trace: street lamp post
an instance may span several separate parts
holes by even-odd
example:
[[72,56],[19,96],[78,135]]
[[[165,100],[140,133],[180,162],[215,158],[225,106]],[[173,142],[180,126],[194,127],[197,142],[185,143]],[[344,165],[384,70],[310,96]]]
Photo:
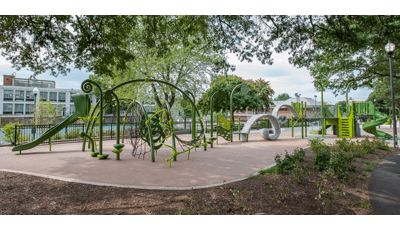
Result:
[[33,135],[33,139],[35,139],[36,127],[36,99],[39,91],[36,86],[33,90],[34,98],[34,124],[32,130]]
[[393,135],[394,147],[395,149],[398,148],[397,137],[396,117],[395,101],[394,92],[393,75],[392,70],[392,56],[395,49],[395,45],[389,41],[387,45],[386,44],[385,49],[388,54],[389,58],[390,72],[391,90],[392,108],[393,113],[392,111],[393,128]]
[[317,100],[316,102],[317,95],[314,95],[315,100],[315,104],[314,111],[316,110],[316,104]]

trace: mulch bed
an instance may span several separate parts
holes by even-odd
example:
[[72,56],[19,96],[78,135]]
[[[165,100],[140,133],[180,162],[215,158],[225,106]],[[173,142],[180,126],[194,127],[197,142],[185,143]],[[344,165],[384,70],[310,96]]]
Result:
[[[352,173],[353,178],[346,185],[335,179],[328,178],[322,190],[318,189],[317,183],[321,182],[320,171],[313,168],[313,153],[308,149],[305,164],[310,173],[300,176],[303,181],[299,182],[295,175],[260,175],[243,181],[212,188],[184,191],[156,190],[147,190],[90,185],[62,181],[28,175],[5,172],[0,172],[0,215],[67,214],[161,214],[237,214],[241,215],[250,214],[343,214],[368,215],[373,214],[373,209],[370,205],[368,186],[372,172],[366,169],[367,165],[359,160],[354,163],[360,173]],[[361,160],[373,162],[380,162],[383,157],[396,152],[392,150],[381,151],[371,154]]]

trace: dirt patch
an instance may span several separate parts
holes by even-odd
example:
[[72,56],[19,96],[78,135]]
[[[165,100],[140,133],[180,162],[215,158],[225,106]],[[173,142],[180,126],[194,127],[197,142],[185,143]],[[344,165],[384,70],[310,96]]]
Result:
[[351,174],[352,178],[349,182],[343,183],[333,178],[326,178],[324,183],[321,172],[313,168],[313,160],[314,154],[308,149],[303,165],[307,168],[307,172],[284,175],[271,174],[253,177],[243,181],[212,188],[186,191],[147,190],[90,185],[54,180],[35,176],[5,172],[0,172],[0,214],[4,215],[61,214],[198,214],[292,214],[345,214],[368,215],[373,214],[373,209],[370,204],[368,186],[374,166],[381,161],[383,157],[396,152],[392,150],[380,151],[357,159],[354,163],[357,170]]

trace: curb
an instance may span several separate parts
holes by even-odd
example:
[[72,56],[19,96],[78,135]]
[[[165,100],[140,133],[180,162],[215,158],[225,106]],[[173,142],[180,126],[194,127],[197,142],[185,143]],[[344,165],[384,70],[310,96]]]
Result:
[[[51,176],[43,174],[29,172],[23,171],[4,169],[0,169],[0,171],[4,172],[21,173],[19,174],[31,175],[45,178],[58,180],[77,183],[94,185],[101,186],[117,187],[124,188],[144,189],[147,190],[187,190],[202,189],[220,186],[231,183],[242,181],[247,179],[252,176],[256,176],[260,175],[258,172],[251,174],[247,177],[232,180],[220,183],[209,185],[198,186],[186,187],[159,187],[145,186],[123,185],[116,184],[102,183],[87,181],[59,177],[55,176]],[[270,165],[265,168],[264,168],[260,170],[265,170],[273,167],[277,164],[275,163],[271,165]]]

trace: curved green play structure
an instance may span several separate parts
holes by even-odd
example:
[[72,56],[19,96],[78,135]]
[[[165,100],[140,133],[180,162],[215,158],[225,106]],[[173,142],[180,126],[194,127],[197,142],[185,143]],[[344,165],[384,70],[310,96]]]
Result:
[[[357,117],[365,115],[373,117],[373,122],[364,123],[362,127],[365,132],[372,134],[377,138],[384,138],[389,139],[393,138],[392,135],[376,129],[376,127],[385,124],[389,118],[386,114],[379,112],[371,101],[365,102],[353,102],[349,105],[346,104],[345,112],[342,111],[339,105],[336,106],[332,105],[323,105],[321,112],[321,117],[306,117],[305,112],[306,104],[300,103],[292,103],[292,105],[300,115],[298,120],[301,120],[301,126],[302,138],[307,137],[307,126],[304,125],[304,121],[311,119],[318,119],[322,120],[322,138],[326,132],[326,128],[333,126],[334,134],[343,138],[352,138],[356,137]],[[293,135],[293,128],[297,121],[294,124],[292,121],[292,137]],[[304,129],[305,126],[305,133],[303,127]],[[346,99],[347,101],[347,94]]]
[[[147,112],[146,111],[141,103],[134,101],[133,103],[142,107],[143,115],[141,119],[139,136],[151,147],[151,159],[153,163],[155,159],[154,151],[158,149],[162,146],[166,146],[172,148],[172,157],[167,159],[167,160],[171,166],[171,159],[176,160],[176,156],[185,152],[189,152],[188,158],[192,149],[203,145],[205,151],[207,144],[205,139],[204,124],[197,108],[194,102],[194,98],[189,97],[189,92],[184,91],[172,84],[165,81],[147,78],[145,79],[136,79],[125,82],[103,92],[99,85],[95,82],[89,79],[84,81],[81,88],[85,93],[89,93],[93,90],[93,86],[97,88],[100,92],[100,99],[90,115],[91,121],[87,127],[86,134],[92,131],[96,121],[98,120],[100,132],[99,131],[98,157],[103,160],[102,141],[103,134],[102,127],[104,117],[103,110],[106,105],[115,102],[117,105],[117,128],[116,132],[117,140],[113,152],[117,154],[117,159],[119,159],[119,155],[125,145],[120,143],[120,138],[121,134],[120,129],[120,123],[119,108],[120,99],[116,96],[115,91],[122,86],[140,82],[150,83],[155,82],[167,85],[179,91],[190,104],[198,116],[202,130],[203,130],[197,138],[196,135],[196,130],[192,129],[192,141],[183,141],[176,137],[171,114],[169,108],[158,111],[152,114]],[[182,151],[177,151],[175,145],[175,138],[184,144],[190,146],[190,147]],[[164,143],[169,137],[173,137],[173,145],[171,146]],[[192,120],[192,126],[195,125],[195,120]],[[124,123],[124,127],[125,129],[126,118],[125,116]],[[88,135],[82,135],[86,137]]]
[[388,120],[389,118],[386,114],[382,113],[375,109],[373,102],[369,101],[369,102],[360,103],[356,103],[355,106],[355,110],[357,114],[362,115],[368,115],[373,116],[374,121],[363,124],[363,129],[364,131],[374,135],[375,137],[380,138],[385,138],[389,139],[393,138],[393,136],[389,134],[376,129],[377,126],[385,124]]
[[42,134],[40,137],[33,141],[22,145],[15,146],[12,150],[13,151],[21,151],[33,148],[34,147],[49,139],[60,131],[67,126],[71,124],[80,119],[80,117],[84,117],[87,116],[90,109],[90,100],[88,95],[84,94],[81,94],[77,95],[72,95],[72,99],[74,103],[75,107],[75,112],[58,125],[52,127]]

